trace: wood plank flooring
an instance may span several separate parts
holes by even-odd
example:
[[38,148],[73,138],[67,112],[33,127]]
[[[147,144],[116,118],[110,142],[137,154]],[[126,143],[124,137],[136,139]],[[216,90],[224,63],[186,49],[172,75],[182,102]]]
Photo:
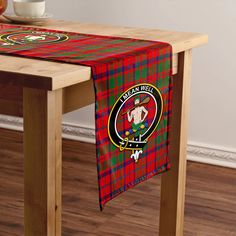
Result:
[[[106,205],[104,212],[99,211],[96,173],[95,146],[91,144],[81,143],[67,140],[63,140],[63,236],[157,236],[158,232],[160,189],[160,176],[155,177],[146,182],[141,184],[112,201]],[[186,209],[185,226],[185,236],[236,236],[236,170],[188,162],[187,181]],[[22,135],[21,133],[0,129],[0,236],[23,236],[23,158]]]

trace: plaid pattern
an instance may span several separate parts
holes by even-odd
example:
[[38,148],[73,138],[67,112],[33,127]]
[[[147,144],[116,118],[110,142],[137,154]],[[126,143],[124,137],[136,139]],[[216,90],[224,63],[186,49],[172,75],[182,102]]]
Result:
[[[92,67],[92,75],[95,87],[96,103],[96,133],[98,180],[99,184],[99,197],[101,209],[110,200],[122,192],[143,181],[170,168],[168,156],[170,121],[172,107],[172,49],[170,45],[166,43],[115,37],[111,37],[56,31],[44,29],[28,28],[4,24],[0,24],[0,53],[73,63]],[[147,83],[153,85],[158,88],[162,96],[163,102],[163,112],[157,128],[152,134],[147,143],[143,148],[143,152],[138,162],[130,158],[131,151],[127,150],[122,151],[113,144],[110,139],[108,133],[108,120],[112,109],[119,96],[131,87],[141,83]],[[117,129],[120,135],[124,135],[125,131],[130,130],[131,125],[125,117],[117,121]],[[145,106],[148,112],[148,115],[145,121],[147,125],[151,123],[155,114],[153,107],[155,106],[154,101],[152,100]],[[129,108],[133,104],[131,99],[125,103],[121,110],[123,112]],[[140,94],[140,101],[145,98],[145,94]]]

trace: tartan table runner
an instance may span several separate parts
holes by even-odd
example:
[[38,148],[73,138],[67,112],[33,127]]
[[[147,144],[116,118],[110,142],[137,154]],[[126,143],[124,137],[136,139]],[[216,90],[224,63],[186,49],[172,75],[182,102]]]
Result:
[[170,119],[172,108],[172,49],[169,44],[161,42],[84,34],[17,26],[6,24],[0,24],[0,54],[5,54],[72,63],[91,67],[95,91],[96,139],[97,161],[100,207],[103,208],[106,202],[135,185],[157,174],[167,171],[170,167],[168,155],[169,141]]

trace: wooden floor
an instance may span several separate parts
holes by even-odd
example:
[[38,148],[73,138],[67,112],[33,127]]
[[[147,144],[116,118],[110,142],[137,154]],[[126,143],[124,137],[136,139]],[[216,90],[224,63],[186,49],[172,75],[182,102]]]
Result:
[[[141,184],[117,198],[108,204],[101,214],[98,205],[95,154],[95,145],[65,140],[63,143],[63,236],[158,236],[158,223],[160,192],[160,177],[155,177],[148,181]],[[236,170],[223,168],[200,164],[188,163],[186,207],[185,232],[185,236],[236,236]],[[0,236],[23,236],[23,173],[22,134],[20,133],[0,129]]]

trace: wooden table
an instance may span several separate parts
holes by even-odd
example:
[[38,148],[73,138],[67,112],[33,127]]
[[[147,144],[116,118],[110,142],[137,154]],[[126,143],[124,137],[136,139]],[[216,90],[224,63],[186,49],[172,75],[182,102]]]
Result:
[[[61,236],[61,191],[62,169],[62,143],[61,132],[62,114],[73,111],[94,102],[94,92],[91,77],[91,68],[77,65],[0,55],[0,114],[19,116],[24,117],[24,177],[25,181],[24,196],[24,202],[25,236]],[[160,229],[160,236],[179,236],[183,234],[186,164],[186,153],[189,99],[192,49],[196,47],[207,43],[208,37],[202,34],[175,32],[163,30],[157,30],[93,24],[83,24],[75,22],[57,21],[52,21],[44,27],[52,29],[104,35],[127,37],[168,42],[172,45],[174,54],[173,59],[174,78],[173,101],[173,126],[171,132],[170,156],[172,164],[172,170],[162,175],[161,194]],[[0,22],[5,21],[0,17]]]

